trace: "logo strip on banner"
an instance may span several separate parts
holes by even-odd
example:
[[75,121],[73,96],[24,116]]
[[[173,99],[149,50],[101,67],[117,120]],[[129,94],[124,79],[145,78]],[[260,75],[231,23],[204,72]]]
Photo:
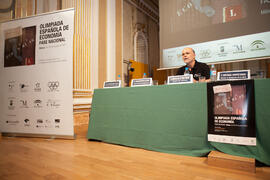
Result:
[[270,57],[270,41],[268,37],[270,36],[270,31],[267,32],[247,35],[225,39],[223,39],[212,41],[195,44],[193,44],[177,47],[166,49],[163,50],[163,59],[162,68],[166,68],[177,67],[185,65],[181,54],[182,50],[186,47],[190,47],[194,49],[197,55],[197,60],[201,62],[207,63],[230,62],[237,61],[245,59],[251,59],[263,57]]
[[254,137],[246,137],[232,136],[218,135],[212,134],[208,134],[208,141],[224,143],[232,144],[243,145],[256,146],[256,138]]

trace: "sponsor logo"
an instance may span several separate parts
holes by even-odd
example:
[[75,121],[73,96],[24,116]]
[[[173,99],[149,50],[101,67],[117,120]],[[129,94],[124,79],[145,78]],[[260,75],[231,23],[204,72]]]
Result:
[[59,100],[55,100],[49,99],[46,103],[47,107],[53,107],[57,108],[61,106],[60,105]]
[[28,105],[27,100],[20,100],[21,106],[19,107],[24,108],[29,108]]
[[29,85],[25,84],[26,83],[23,83],[19,84],[19,85],[21,93],[22,92],[28,92]]
[[43,120],[41,119],[37,119],[37,123],[40,124],[44,123],[43,122]]
[[60,119],[54,119],[55,124],[55,128],[60,128],[59,122],[60,124]]
[[44,125],[36,125],[36,128],[44,128]]
[[251,51],[264,50],[266,49],[264,45],[265,44],[264,41],[260,40],[256,40],[252,42],[250,46],[251,47]]
[[35,92],[40,92],[41,90],[40,83],[38,81],[36,84],[35,82],[34,89]]
[[233,49],[233,54],[241,53],[245,53],[245,50],[244,52],[242,44],[237,44],[239,45],[233,45],[234,51]]
[[37,108],[41,108],[42,106],[42,101],[38,99],[34,101],[34,107]]
[[225,49],[225,47],[224,46],[220,46],[220,52],[223,53],[224,53]]
[[30,120],[28,119],[24,119],[24,125],[25,127],[29,127],[30,125]]
[[6,123],[11,125],[18,124],[20,122],[17,120],[7,120]]
[[15,105],[14,102],[15,98],[9,98],[8,103],[8,109],[10,110],[14,110],[15,109]]
[[8,90],[9,92],[13,92],[14,90],[15,85],[15,81],[12,81],[8,82]]
[[206,50],[201,50],[199,54],[200,55],[200,59],[211,58],[211,50],[209,49],[204,49]]
[[59,81],[50,81],[49,83],[48,81],[48,85],[47,83],[50,92],[57,91],[58,91],[59,85]]
[[228,54],[225,46],[224,45],[220,45],[222,46],[219,46],[219,51],[218,56],[221,57],[227,56],[227,54]]

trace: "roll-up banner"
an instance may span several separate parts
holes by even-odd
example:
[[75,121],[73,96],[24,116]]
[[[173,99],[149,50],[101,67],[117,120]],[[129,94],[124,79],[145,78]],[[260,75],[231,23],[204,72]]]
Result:
[[50,135],[48,136],[74,137],[73,122],[73,99],[72,95],[73,83],[73,37],[74,15],[74,9],[68,9],[60,11],[25,18],[2,23],[0,27],[0,80],[1,84],[0,89],[1,93],[0,95],[1,101],[0,108],[0,131],[3,133],[8,133],[37,136]]
[[212,82],[207,84],[208,100],[208,140],[215,142],[256,146],[255,110],[254,89],[254,80],[238,80],[236,81],[222,81]]

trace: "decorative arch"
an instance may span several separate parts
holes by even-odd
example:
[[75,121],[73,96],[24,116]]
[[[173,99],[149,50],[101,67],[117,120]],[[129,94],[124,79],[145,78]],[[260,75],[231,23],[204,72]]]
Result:
[[148,41],[146,36],[144,32],[140,31],[137,31],[134,36],[134,60],[138,62],[145,63],[143,64],[148,64]]

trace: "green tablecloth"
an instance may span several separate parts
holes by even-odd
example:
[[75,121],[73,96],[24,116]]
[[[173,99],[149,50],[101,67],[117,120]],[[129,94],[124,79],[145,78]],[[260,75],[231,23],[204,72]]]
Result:
[[169,153],[194,156],[204,156],[212,150],[216,149],[229,154],[249,157],[253,157],[269,165],[270,165],[270,136],[270,122],[268,118],[270,114],[270,96],[266,94],[270,93],[270,79],[255,80],[255,93],[256,115],[257,137],[257,146],[253,147],[207,142],[207,92],[206,83],[201,83],[177,85],[169,85],[145,87],[105,89],[95,89],[94,94],[87,137],[89,139],[99,140],[110,143],[118,144]]

